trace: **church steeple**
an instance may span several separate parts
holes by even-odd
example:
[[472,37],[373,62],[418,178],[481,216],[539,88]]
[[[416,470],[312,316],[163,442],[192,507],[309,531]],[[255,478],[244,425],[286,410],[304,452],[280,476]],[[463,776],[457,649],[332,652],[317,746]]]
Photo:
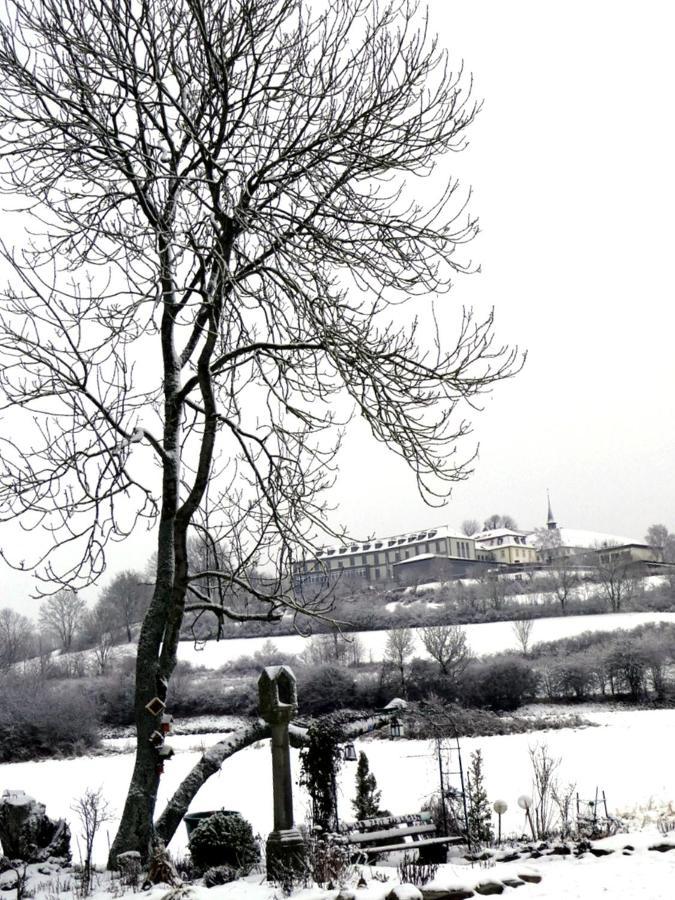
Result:
[[547,523],[547,527],[549,530],[553,530],[557,529],[557,525],[555,520],[553,514],[551,506],[550,495],[547,488],[547,500],[548,506]]

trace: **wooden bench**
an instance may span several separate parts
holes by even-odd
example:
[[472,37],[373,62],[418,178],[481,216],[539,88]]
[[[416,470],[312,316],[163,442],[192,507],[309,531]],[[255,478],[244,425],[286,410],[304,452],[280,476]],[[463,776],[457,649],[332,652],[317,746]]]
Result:
[[338,841],[354,849],[353,859],[368,862],[379,855],[399,851],[419,851],[419,862],[444,862],[447,858],[447,846],[453,844],[461,844],[466,842],[464,836],[438,836],[436,827],[429,811],[411,814],[367,819],[341,825],[336,836]]

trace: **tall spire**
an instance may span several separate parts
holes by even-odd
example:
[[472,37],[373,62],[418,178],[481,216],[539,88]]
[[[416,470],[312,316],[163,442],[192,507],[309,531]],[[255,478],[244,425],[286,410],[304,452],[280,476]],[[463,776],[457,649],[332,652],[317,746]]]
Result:
[[550,530],[556,530],[557,526],[552,510],[551,505],[549,490],[547,488],[547,501],[548,505],[547,516],[547,528]]

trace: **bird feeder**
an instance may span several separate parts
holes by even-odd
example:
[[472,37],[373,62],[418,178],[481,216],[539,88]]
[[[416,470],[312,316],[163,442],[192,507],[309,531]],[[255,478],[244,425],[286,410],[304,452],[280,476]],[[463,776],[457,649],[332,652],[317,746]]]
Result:
[[165,713],[161,716],[160,724],[160,728],[161,732],[165,735],[169,733],[172,729],[173,723],[173,716],[169,714]]
[[164,740],[164,734],[158,730],[154,730],[151,734],[148,740],[156,748],[161,746]]

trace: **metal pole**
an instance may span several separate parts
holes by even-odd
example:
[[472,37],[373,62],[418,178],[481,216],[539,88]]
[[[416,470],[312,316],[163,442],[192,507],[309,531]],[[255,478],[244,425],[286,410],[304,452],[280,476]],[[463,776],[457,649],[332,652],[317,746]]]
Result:
[[443,772],[442,759],[442,750],[441,752],[442,743],[440,737],[437,740],[437,750],[439,769],[439,776],[440,796],[442,812],[443,832],[444,836],[448,836],[448,828],[446,804]]
[[471,850],[471,844],[469,832],[468,814],[466,794],[461,751],[458,738],[456,738],[459,766],[459,770],[462,794],[465,828],[467,840],[467,847]]

